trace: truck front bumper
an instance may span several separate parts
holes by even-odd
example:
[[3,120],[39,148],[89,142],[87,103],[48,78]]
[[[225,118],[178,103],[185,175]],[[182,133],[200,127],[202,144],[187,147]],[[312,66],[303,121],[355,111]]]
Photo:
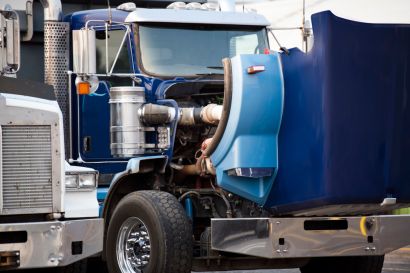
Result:
[[350,217],[330,218],[254,218],[212,219],[211,226],[212,233],[211,235],[212,249],[222,251],[267,258],[296,258],[342,256],[358,256],[383,255],[410,244],[410,215],[389,216]]
[[0,224],[0,268],[30,268],[49,267],[64,266],[101,252],[103,247],[103,231],[104,225],[102,219],[82,219],[84,220],[56,221],[44,222],[22,223]]

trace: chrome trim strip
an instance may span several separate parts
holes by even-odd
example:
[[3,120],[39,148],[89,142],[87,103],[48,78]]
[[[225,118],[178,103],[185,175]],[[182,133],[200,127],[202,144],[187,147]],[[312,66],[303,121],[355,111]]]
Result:
[[[383,255],[410,244],[410,236],[408,232],[410,225],[410,215],[387,215],[383,216],[324,218],[254,218],[212,219],[211,225],[212,231],[212,249],[222,251],[267,258],[293,258],[339,256],[356,256]],[[348,224],[348,229],[330,230],[332,229],[304,230],[305,221],[333,221],[336,220],[345,220]]]

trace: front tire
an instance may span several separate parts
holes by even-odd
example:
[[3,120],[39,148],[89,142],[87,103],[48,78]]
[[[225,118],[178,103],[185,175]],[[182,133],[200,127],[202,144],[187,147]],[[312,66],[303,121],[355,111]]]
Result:
[[300,269],[301,273],[381,273],[382,271],[384,260],[384,256],[361,256],[359,257],[347,257],[325,258],[312,258],[307,265]]
[[183,208],[176,198],[169,193],[157,191],[141,191],[131,193],[124,197],[115,209],[109,224],[106,243],[107,263],[109,273],[186,273],[190,272],[192,264],[192,227],[187,217]]

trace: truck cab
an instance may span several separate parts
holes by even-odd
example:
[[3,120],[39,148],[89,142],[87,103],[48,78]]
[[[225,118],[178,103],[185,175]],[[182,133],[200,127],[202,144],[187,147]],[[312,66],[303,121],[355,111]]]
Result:
[[102,252],[103,220],[98,218],[98,205],[96,194],[98,172],[94,168],[74,167],[65,162],[63,117],[52,86],[42,83],[18,78],[16,74],[25,62],[20,55],[20,21],[16,8],[21,6],[0,2],[1,45],[0,54],[0,216],[0,259],[0,270],[8,270],[50,267],[62,272],[69,270],[76,272],[79,267],[85,269],[85,259]]
[[[363,272],[380,273],[384,254],[407,244],[409,236],[387,242],[392,234],[402,234],[408,226],[408,218],[388,215],[390,209],[407,206],[410,202],[410,193],[404,170],[396,170],[404,179],[378,179],[380,171],[388,174],[391,166],[385,164],[389,153],[401,164],[404,153],[380,143],[392,143],[393,136],[385,134],[385,124],[376,122],[369,113],[377,112],[371,105],[383,108],[379,103],[389,101],[389,95],[380,91],[380,97],[371,97],[371,103],[359,102],[354,95],[370,86],[371,71],[360,68],[368,76],[359,77],[339,59],[337,63],[358,85],[349,85],[348,91],[336,93],[337,87],[351,82],[337,77],[339,66],[330,61],[340,53],[349,54],[348,47],[341,49],[334,46],[331,33],[346,28],[366,29],[366,25],[354,24],[328,13],[321,13],[314,18],[315,46],[308,54],[295,50],[274,52],[269,49],[269,23],[263,16],[250,12],[235,12],[231,5],[225,10],[223,4],[175,2],[160,8],[144,8],[128,2],[116,8],[75,12],[64,17],[72,31],[72,65],[69,72],[70,94],[70,164],[95,168],[100,172],[99,191],[101,214],[105,221],[105,248],[103,255],[111,272],[181,272],[230,269],[300,268],[303,273],[331,272],[333,262],[322,267],[325,256],[339,265],[340,273]],[[342,138],[348,131],[361,136],[374,131],[374,142],[359,141],[353,137],[345,144]],[[356,124],[360,119],[345,114],[340,107],[358,109],[358,115],[371,122]],[[401,124],[405,122],[408,113],[407,108],[394,119]],[[408,132],[401,132],[400,143],[407,147],[404,137]],[[382,83],[390,87],[396,85],[393,80]],[[352,152],[357,156],[353,159],[342,152]],[[376,160],[363,165],[369,155]],[[358,125],[346,132],[349,122]],[[394,112],[393,101],[388,111]],[[409,26],[401,26],[404,34]],[[396,32],[393,26],[389,35]],[[352,167],[342,172],[344,166]]]

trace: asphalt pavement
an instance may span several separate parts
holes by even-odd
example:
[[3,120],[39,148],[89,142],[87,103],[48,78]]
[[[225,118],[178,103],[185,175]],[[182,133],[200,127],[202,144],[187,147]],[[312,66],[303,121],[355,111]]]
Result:
[[[386,255],[383,271],[383,273],[410,273],[410,246],[406,248],[403,248],[388,255]],[[283,270],[263,270],[241,271],[228,271],[231,273],[300,273],[299,269],[285,269]],[[226,272],[212,272],[215,273],[229,273],[225,271]],[[345,272],[348,273],[350,272]]]

